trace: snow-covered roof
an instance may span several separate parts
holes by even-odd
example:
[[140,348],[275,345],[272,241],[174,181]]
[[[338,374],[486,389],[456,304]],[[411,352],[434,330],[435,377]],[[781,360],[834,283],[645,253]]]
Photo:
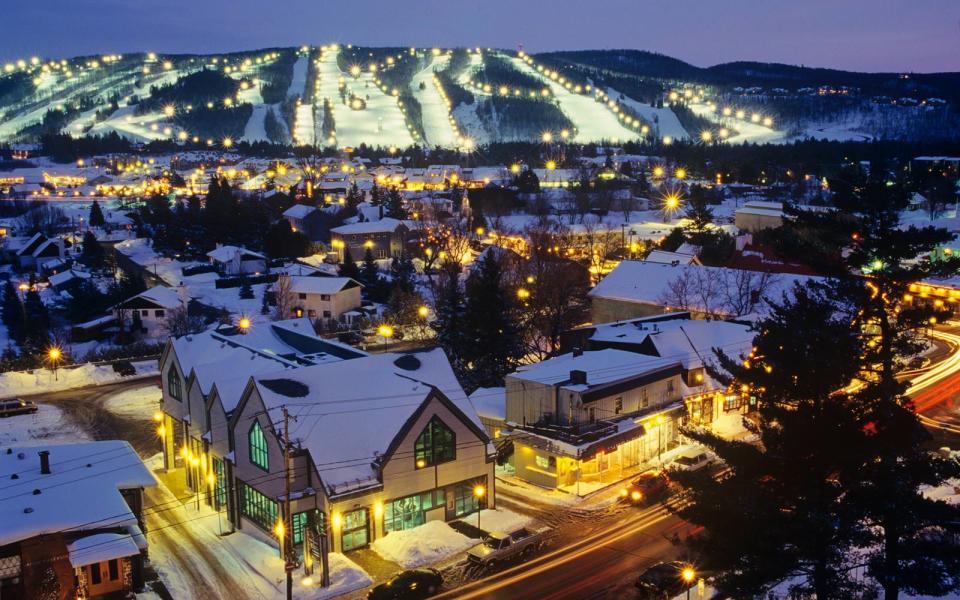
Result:
[[674,263],[681,264],[690,264],[698,260],[695,255],[677,252],[673,252],[656,249],[649,253],[644,260],[648,262],[664,264],[670,264]]
[[394,218],[387,217],[377,221],[355,223],[332,228],[330,232],[342,235],[350,235],[394,232],[403,222]]
[[288,218],[301,219],[306,217],[317,210],[317,207],[301,204],[295,204],[283,212],[283,216]]
[[259,253],[240,247],[229,245],[222,245],[209,252],[206,255],[213,260],[219,262],[227,262],[232,261],[237,254],[241,255],[241,260],[257,259],[266,260],[265,256]]
[[502,387],[485,388],[481,387],[474,391],[470,396],[470,400],[480,417],[496,421],[504,421],[506,418],[506,389]]
[[[119,491],[157,485],[155,479],[128,442],[117,440],[57,445],[49,444],[27,447],[0,447],[0,534],[0,546],[46,534],[67,531],[83,531],[137,526],[137,520]],[[39,454],[41,450],[49,451],[50,474],[42,474]]]
[[335,294],[348,288],[361,286],[360,283],[351,278],[341,277],[305,276],[292,276],[290,279],[290,288],[293,293],[314,294]]
[[138,555],[140,550],[132,535],[116,533],[101,533],[80,538],[67,545],[68,556],[71,566],[80,567],[110,560]]
[[161,285],[146,290],[134,296],[119,304],[118,306],[126,305],[138,299],[142,299],[161,308],[172,310],[184,306],[177,292],[171,288]]
[[290,430],[291,440],[298,442],[319,462],[331,466],[321,468],[321,477],[329,493],[336,494],[377,484],[377,472],[370,464],[379,456],[383,456],[405,424],[418,410],[434,389],[442,393],[481,432],[482,426],[475,410],[457,380],[446,356],[440,348],[427,351],[406,353],[385,353],[342,362],[335,365],[318,365],[254,378],[255,385],[271,417],[279,418],[280,407],[287,404],[296,420]]
[[68,282],[74,279],[88,279],[92,276],[89,273],[72,269],[69,269],[49,276],[48,281],[51,286],[58,286]]
[[657,331],[648,331],[649,339],[661,357],[680,361],[685,369],[699,368],[716,362],[716,357],[712,349],[717,348],[730,357],[739,357],[749,354],[756,332],[751,331],[749,326],[726,321],[688,320],[676,320],[657,323]]
[[[599,298],[659,306],[671,307],[674,293],[670,288],[685,278],[692,282],[713,282],[722,287],[727,278],[751,275],[758,279],[765,274],[748,272],[721,267],[712,267],[694,264],[678,265],[626,260],[621,262],[587,294],[592,298]],[[775,273],[767,281],[763,296],[779,299],[782,293],[791,289],[795,283],[803,283],[820,278],[784,273]],[[722,290],[714,290],[715,304],[711,306],[705,305],[702,295],[696,290],[690,290],[687,295],[688,306],[672,306],[686,310],[723,312]]]
[[[523,366],[507,377],[549,385],[559,385],[564,389],[575,391],[583,391],[591,387],[631,378],[662,370],[679,364],[678,360],[655,357],[614,349],[605,349],[596,351],[564,354],[538,363]],[[570,384],[570,371],[581,371],[587,374],[587,384]]]

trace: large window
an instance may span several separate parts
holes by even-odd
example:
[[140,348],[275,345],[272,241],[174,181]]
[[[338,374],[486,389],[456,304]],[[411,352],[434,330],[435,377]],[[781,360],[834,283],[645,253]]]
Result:
[[278,519],[278,504],[252,487],[244,483],[240,482],[239,487],[241,494],[241,514],[255,523],[267,531],[271,532]]
[[293,544],[301,544],[303,541],[304,532],[307,526],[308,518],[308,512],[299,512],[292,515]]
[[456,456],[456,438],[454,433],[441,421],[437,417],[433,417],[418,437],[415,444],[415,465],[417,469],[436,465],[454,460]]
[[345,513],[343,516],[342,549],[344,552],[365,546],[369,543],[368,512],[366,508],[362,508],[357,510]]
[[248,434],[250,462],[264,470],[269,471],[269,454],[266,437],[263,430],[258,421],[255,421]]
[[168,371],[167,378],[168,392],[171,397],[182,402],[181,380],[175,367],[171,367]]
[[481,508],[481,498],[477,497],[474,491],[476,487],[477,483],[463,482],[456,485],[453,490],[454,498],[454,510],[455,516],[459,518],[476,511]]
[[384,530],[387,532],[404,530],[419,526],[425,523],[425,512],[444,504],[443,491],[432,490],[427,492],[393,500],[386,504],[384,512]]
[[225,470],[223,461],[217,458],[213,458],[213,470],[215,474],[215,491],[214,496],[216,504],[216,508],[220,509],[225,507],[227,503],[227,496]]

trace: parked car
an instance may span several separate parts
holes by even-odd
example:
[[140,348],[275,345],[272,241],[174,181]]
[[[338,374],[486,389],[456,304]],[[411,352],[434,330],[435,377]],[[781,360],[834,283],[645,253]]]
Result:
[[677,456],[671,464],[670,468],[674,470],[689,472],[698,471],[708,467],[713,464],[714,460],[711,454],[702,448],[695,447],[690,449],[685,450]]
[[642,474],[635,480],[620,490],[620,495],[622,499],[635,505],[645,505],[664,498],[669,494],[669,490],[670,480],[664,471],[649,471]]
[[0,417],[7,417],[22,414],[34,413],[38,411],[38,407],[32,400],[14,399],[0,401]]
[[503,561],[511,558],[521,556],[540,547],[543,542],[543,534],[548,530],[531,531],[525,528],[521,528],[510,533],[492,532],[488,535],[484,542],[468,551],[468,559],[471,563],[490,568]]
[[438,570],[425,568],[404,571],[396,574],[387,581],[376,586],[369,591],[366,597],[370,600],[418,600],[431,597],[439,591],[442,584],[442,577]]
[[683,577],[684,570],[689,565],[678,561],[673,561],[656,564],[644,571],[639,577],[635,584],[639,590],[641,598],[653,600],[672,598],[692,587],[693,583],[686,582]]

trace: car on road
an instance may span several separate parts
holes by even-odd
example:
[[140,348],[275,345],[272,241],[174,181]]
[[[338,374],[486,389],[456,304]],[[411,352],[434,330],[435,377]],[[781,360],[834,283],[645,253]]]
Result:
[[440,589],[443,582],[441,574],[437,570],[428,568],[406,570],[398,573],[388,580],[372,588],[367,595],[368,600],[418,600],[428,598],[436,594]]
[[691,587],[693,583],[684,580],[684,570],[690,566],[680,561],[658,563],[645,570],[638,578],[635,585],[640,592],[640,598],[652,600],[669,599],[681,594]]
[[714,462],[713,456],[705,449],[699,447],[695,447],[683,451],[674,459],[670,466],[672,470],[687,472],[692,472],[701,470],[710,467]]
[[635,505],[646,505],[664,498],[669,494],[670,481],[666,473],[661,471],[649,471],[642,474],[635,480],[620,490],[621,499]]
[[526,528],[520,528],[510,533],[498,532],[491,532],[482,543],[467,552],[468,560],[473,564],[491,568],[505,560],[522,556],[541,547],[546,528],[536,531],[532,531]]
[[39,407],[32,400],[14,399],[0,401],[0,417],[7,417],[21,414],[36,413]]

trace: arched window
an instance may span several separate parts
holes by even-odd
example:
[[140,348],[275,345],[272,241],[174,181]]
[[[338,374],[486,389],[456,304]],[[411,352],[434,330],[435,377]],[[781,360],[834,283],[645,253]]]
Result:
[[182,401],[181,380],[175,367],[171,367],[168,372],[167,377],[168,392],[170,396],[178,401]]
[[263,430],[258,421],[255,421],[248,434],[250,462],[255,465],[269,472],[269,454],[266,437]]
[[417,438],[415,445],[415,466],[419,469],[455,460],[456,456],[456,435],[439,418],[433,417]]

